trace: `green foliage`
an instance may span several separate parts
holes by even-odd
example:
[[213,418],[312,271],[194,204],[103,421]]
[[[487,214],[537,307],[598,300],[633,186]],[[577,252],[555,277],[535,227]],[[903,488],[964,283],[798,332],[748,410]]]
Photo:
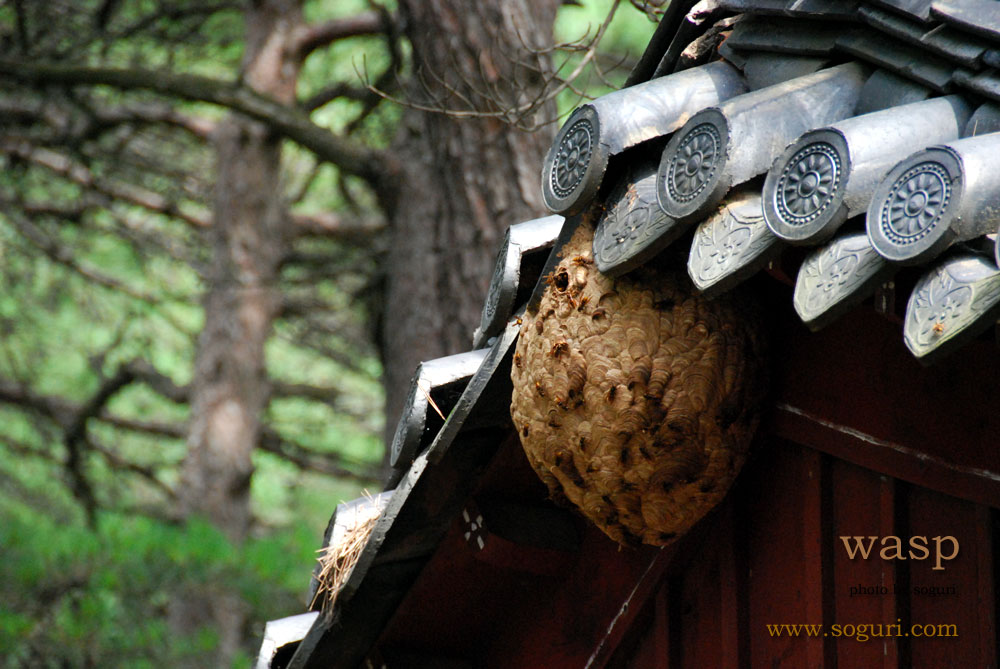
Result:
[[[65,453],[58,426],[36,414],[0,404],[0,636],[0,667],[149,667],[198,665],[197,654],[216,644],[212,629],[201,630],[197,639],[173,639],[167,628],[167,604],[179,587],[221,586],[241,593],[254,626],[245,636],[258,643],[264,621],[304,610],[304,596],[323,529],[336,503],[359,496],[361,484],[301,471],[284,460],[262,451],[256,454],[251,502],[260,527],[255,538],[237,548],[205,522],[180,526],[135,513],[169,509],[170,500],[147,480],[118,470],[97,456],[88,457],[86,469],[102,507],[124,512],[102,512],[93,531],[68,490],[63,463]],[[147,359],[180,385],[190,381],[194,340],[202,315],[194,299],[154,307],[109,289],[98,288],[66,268],[34,254],[1,216],[2,262],[0,280],[0,377],[20,379],[36,391],[82,402],[97,389],[100,373],[110,373],[120,364],[137,357]],[[358,468],[375,466],[381,457],[377,414],[367,425],[322,402],[290,398],[273,401],[266,420],[277,432],[321,453],[341,454]],[[78,250],[77,257],[152,295],[196,290],[199,281],[188,266],[158,256],[150,263],[137,262],[129,244],[112,235],[88,237],[78,231],[53,228],[50,232]],[[378,365],[363,356],[359,370],[350,370],[277,336],[267,350],[270,373],[276,378],[324,386],[335,380],[343,387],[344,405],[355,413],[377,412],[379,406]],[[122,429],[113,424],[92,419],[89,433],[122,459],[150,468],[164,485],[172,485],[185,450],[182,439]],[[188,406],[173,403],[143,385],[131,385],[114,397],[106,411],[121,418],[184,426]]]
[[[189,666],[216,643],[213,630],[204,627],[189,639],[173,639],[167,628],[167,614],[172,595],[182,588],[222,588],[239,593],[250,610],[250,620],[260,621],[304,608],[302,596],[306,589],[317,536],[301,526],[268,533],[237,548],[208,523],[196,520],[180,526],[125,514],[101,513],[95,531],[79,523],[56,523],[49,516],[0,497],[0,597],[5,604],[0,612],[0,667],[138,667]],[[248,635],[259,638],[263,628],[258,621]]]
[[[69,490],[61,425],[47,416],[0,403],[0,667],[129,667],[200,666],[199,656],[217,645],[214,631],[205,627],[194,639],[175,639],[168,630],[167,607],[177,588],[219,587],[241,593],[253,625],[245,634],[251,644],[259,643],[264,621],[305,610],[304,598],[324,527],[336,503],[360,496],[363,483],[306,472],[267,452],[255,453],[252,504],[258,524],[254,539],[236,548],[205,522],[181,526],[155,518],[172,508],[161,487],[91,452],[84,467],[102,509],[93,530]],[[144,249],[100,226],[81,228],[35,221],[46,234],[73,249],[76,262],[107,274],[138,292],[157,297],[155,304],[93,283],[67,267],[39,254],[4,216],[0,214],[0,377],[17,381],[38,394],[84,403],[117,366],[137,358],[146,360],[180,386],[191,381],[195,339],[201,324],[201,279],[188,263]],[[265,420],[282,437],[296,440],[318,453],[339,454],[356,469],[375,467],[381,458],[379,366],[374,359],[331,337],[328,342],[359,362],[350,370],[297,343],[285,323],[268,347],[268,372],[277,380],[342,388],[337,405],[297,398],[274,400]],[[185,450],[184,439],[126,429],[106,420],[90,420],[88,435],[119,459],[150,469],[162,486],[174,486]],[[128,420],[184,427],[189,409],[137,383],[119,392],[106,407],[108,414]],[[0,186],[44,201],[74,195],[59,182],[35,182],[35,175],[0,174]],[[176,240],[188,232],[167,219],[147,221]],[[323,287],[333,299],[346,303],[333,284]]]
[[[259,641],[264,621],[299,612],[325,525],[336,504],[378,485],[360,475],[337,477],[259,448],[254,454],[250,502],[255,521],[252,539],[236,547],[206,521],[175,522],[176,500],[171,496],[186,449],[188,407],[139,382],[124,387],[88,424],[81,468],[100,509],[90,526],[68,470],[67,421],[120,367],[141,359],[179,388],[192,382],[196,341],[204,320],[201,301],[211,250],[198,229],[178,218],[93,192],[53,172],[7,156],[0,167],[0,381],[29,396],[30,401],[0,401],[0,667],[196,667],[219,640],[207,626],[188,639],[172,636],[167,615],[176,592],[215,589],[239,593],[248,611],[250,645]],[[267,374],[274,383],[329,389],[329,397],[275,395],[261,420],[271,436],[352,472],[370,472],[381,462],[383,426],[380,366],[372,341],[366,296],[376,284],[380,249],[330,239],[296,239],[293,251],[313,264],[287,263],[280,276],[282,296],[317,307],[278,321],[266,349]],[[77,62],[124,68],[136,64],[237,82],[244,45],[243,16],[238,6],[203,17],[198,0],[85,0],[81,2],[0,3],[0,52],[16,41],[16,5],[28,7],[30,48]],[[176,128],[127,124],[61,148],[52,134],[28,137],[64,151],[96,179],[122,183],[158,194],[181,210],[209,217],[214,179],[213,148]],[[296,213],[371,213],[375,201],[368,190],[295,144],[284,144],[284,178]],[[374,79],[392,63],[383,38],[357,36],[318,51],[307,60],[299,79],[299,97],[305,99],[338,82],[360,87],[359,72]],[[603,72],[620,59],[623,63],[604,84],[593,67],[576,84],[597,95],[621,83],[654,27],[637,12],[620,10],[607,32],[598,61]],[[172,111],[217,122],[226,112],[208,105],[100,88],[93,90],[20,92],[10,100],[47,107],[51,95],[94,110],[167,104]],[[609,1],[590,0],[582,7],[566,6],[559,15],[557,40],[566,42],[594,34],[610,7]],[[381,149],[394,141],[401,108],[383,103],[352,130],[352,138]],[[312,111],[312,121],[343,134],[364,107],[359,100],[337,99]],[[370,9],[368,0],[306,0],[306,20],[319,21]],[[82,212],[20,215],[10,203]],[[101,6],[115,7],[114,17],[100,31],[92,21]],[[570,90],[559,98],[563,114],[580,102]],[[561,73],[575,69],[580,54],[570,54]],[[151,20],[165,6],[174,14]],[[248,665],[251,646],[237,664]]]

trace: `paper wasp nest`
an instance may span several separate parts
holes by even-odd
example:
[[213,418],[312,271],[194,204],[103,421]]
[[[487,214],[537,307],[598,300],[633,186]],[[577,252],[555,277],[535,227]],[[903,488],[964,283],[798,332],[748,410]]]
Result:
[[647,266],[614,280],[599,273],[592,260],[593,227],[585,220],[564,248],[561,261],[546,280],[548,284],[537,311],[525,315],[512,367],[513,395],[511,414],[530,462],[556,499],[568,499],[612,538],[621,543],[666,544],[685,532],[723,498],[743,463],[754,430],[763,388],[763,362],[759,329],[745,307],[729,295],[710,301],[696,295],[686,274]]

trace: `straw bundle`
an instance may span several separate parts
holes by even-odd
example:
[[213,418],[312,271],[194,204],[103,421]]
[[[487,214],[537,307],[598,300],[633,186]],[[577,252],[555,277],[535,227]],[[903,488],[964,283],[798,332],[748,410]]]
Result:
[[381,507],[374,503],[354,506],[349,512],[351,516],[347,518],[338,518],[336,527],[328,546],[318,551],[320,568],[317,578],[318,588],[312,606],[319,599],[323,613],[331,615],[339,593],[349,577],[377,523],[381,514]]
[[664,545],[684,533],[724,496],[743,463],[756,424],[763,383],[762,346],[753,316],[730,295],[710,301],[695,294],[686,275],[649,266],[614,280],[599,273],[592,261],[592,225],[584,220],[563,251],[561,261],[547,279],[548,285],[536,311],[525,316],[512,367],[513,395],[511,414],[530,463],[557,500],[568,499],[610,537],[621,543]]

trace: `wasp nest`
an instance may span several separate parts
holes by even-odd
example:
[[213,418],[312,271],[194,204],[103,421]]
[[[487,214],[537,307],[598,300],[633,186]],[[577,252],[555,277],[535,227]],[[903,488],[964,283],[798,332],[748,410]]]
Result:
[[646,267],[614,280],[599,273],[591,258],[592,226],[584,221],[562,252],[563,259],[551,273],[537,311],[525,316],[514,359],[512,417],[530,462],[556,499],[567,498],[616,542],[662,545],[681,535],[722,499],[743,463],[757,421],[763,365],[758,329],[744,306],[727,296],[710,301],[696,295],[685,274]]

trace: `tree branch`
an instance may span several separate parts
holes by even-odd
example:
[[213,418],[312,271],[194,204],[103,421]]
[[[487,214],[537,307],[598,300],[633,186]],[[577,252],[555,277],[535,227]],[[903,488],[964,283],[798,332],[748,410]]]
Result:
[[216,127],[216,123],[209,119],[180,112],[173,108],[155,105],[137,105],[98,110],[92,119],[93,123],[99,127],[109,127],[121,124],[165,124],[185,130],[195,137],[201,140],[207,140]]
[[315,386],[308,384],[273,381],[271,384],[272,396],[281,398],[296,397],[312,399],[329,404],[331,404],[341,395],[341,391],[335,388]]
[[151,363],[141,359],[135,359],[126,364],[128,369],[135,379],[140,380],[157,393],[176,403],[183,404],[189,402],[190,392],[189,386],[178,386],[171,378],[155,369]]
[[334,213],[326,212],[324,213],[304,214],[292,213],[291,217],[296,233],[303,236],[318,236],[356,243],[363,242],[369,242],[373,236],[386,230],[385,220],[359,219],[346,218]]
[[[44,122],[58,134],[65,135],[71,131],[79,139],[93,137],[101,131],[123,124],[163,124],[182,129],[201,140],[207,140],[217,124],[212,120],[178,111],[167,105],[146,104],[126,105],[115,107],[85,108],[85,120],[79,127],[71,128],[74,114],[53,101],[53,95],[44,101],[29,101],[14,99],[0,100],[0,112],[22,122]],[[79,114],[79,103],[75,112]]]
[[154,467],[144,466],[126,459],[110,449],[88,438],[87,443],[90,449],[100,454],[112,469],[133,473],[146,480],[165,495],[170,500],[176,499],[176,492],[159,478]]
[[20,212],[13,210],[7,210],[4,214],[29,242],[40,250],[51,260],[66,267],[86,279],[104,287],[121,292],[133,298],[155,305],[161,301],[153,296],[133,288],[114,278],[103,274],[94,269],[81,264],[74,256],[70,249],[44,233]]
[[0,76],[32,84],[105,85],[124,90],[143,89],[170,96],[220,105],[264,123],[277,132],[315,153],[319,158],[337,165],[341,170],[367,180],[377,189],[388,186],[386,179],[395,170],[385,153],[347,140],[312,122],[305,113],[239,85],[202,76],[136,68],[122,69],[7,60],[0,58]]
[[[208,212],[194,211],[192,207],[181,207],[158,193],[130,184],[95,177],[87,167],[63,154],[48,149],[32,147],[27,141],[0,137],[0,151],[45,168],[64,178],[104,196],[137,206],[154,213],[176,218],[197,228],[206,228],[212,224]],[[384,220],[360,219],[347,219],[333,213],[321,212],[311,214],[289,213],[289,221],[297,235],[322,237],[355,243],[367,242],[374,235],[386,229]],[[38,203],[21,203],[25,213],[51,215],[77,222],[87,210],[98,205],[90,202],[81,202],[71,207],[67,207]]]
[[189,6],[173,6],[170,2],[160,4],[156,11],[140,18],[133,23],[109,35],[108,43],[121,40],[149,29],[159,23],[171,24],[184,19],[201,17],[202,22],[212,15],[220,11],[232,10],[236,11],[244,8],[243,3],[235,1],[228,1],[211,4],[200,3]]
[[[186,402],[190,392],[188,386],[179,386],[145,361],[136,359],[124,364],[110,377],[105,380],[87,402],[80,404],[58,397],[38,394],[22,385],[0,377],[0,402],[37,412],[61,426],[68,457],[64,463],[71,478],[71,491],[81,502],[89,518],[96,511],[96,501],[83,467],[83,451],[88,448],[100,454],[112,467],[130,471],[145,478],[169,495],[174,492],[157,478],[153,470],[126,460],[109,449],[93,442],[87,431],[87,421],[96,419],[118,428],[176,439],[186,438],[187,428],[183,425],[121,417],[107,412],[106,406],[110,399],[131,383],[142,382],[164,396],[176,402]],[[343,457],[337,454],[317,452],[282,436],[272,428],[264,426],[261,431],[260,448],[287,460],[301,469],[367,482],[379,480],[379,470],[375,467],[357,463],[348,468]],[[330,403],[341,393],[338,389],[277,381],[273,383],[273,394],[279,397],[302,397]]]
[[122,366],[117,373],[103,382],[91,399],[81,407],[65,430],[63,439],[67,453],[65,467],[70,477],[72,493],[83,505],[90,525],[94,526],[97,503],[95,495],[86,474],[86,469],[83,454],[83,447],[93,447],[87,435],[87,422],[99,412],[115,394],[134,381],[134,376],[126,366]]
[[310,113],[336,99],[343,98],[364,102],[368,100],[374,95],[366,89],[350,85],[344,82],[339,82],[316,93],[305,100],[301,103],[301,107]]
[[63,398],[38,394],[25,386],[16,382],[0,377],[0,403],[9,404],[33,411],[51,420],[63,428],[67,427],[72,421],[75,414],[79,409],[78,405]]
[[185,439],[187,434],[186,426],[182,424],[167,423],[129,418],[112,414],[103,410],[96,419],[115,427],[135,432],[160,436],[172,439]]
[[262,429],[260,445],[263,450],[287,460],[301,469],[313,471],[332,476],[352,479],[364,482],[378,481],[381,473],[377,467],[369,466],[359,471],[347,468],[341,465],[342,458],[338,457],[333,459],[324,454],[318,454],[303,446],[281,436],[272,429],[266,427]]
[[177,218],[196,227],[203,228],[212,224],[206,213],[187,211],[158,193],[130,184],[95,177],[88,168],[64,155],[47,149],[33,147],[27,141],[20,139],[3,138],[0,142],[0,151],[20,158],[34,164],[44,167],[61,176],[79,185],[93,190],[105,196],[138,206],[153,212]]
[[378,11],[368,11],[349,17],[341,18],[303,27],[295,36],[290,51],[295,54],[300,61],[305,59],[312,51],[321,48],[341,39],[352,37],[375,34],[386,31],[387,27],[383,18]]

